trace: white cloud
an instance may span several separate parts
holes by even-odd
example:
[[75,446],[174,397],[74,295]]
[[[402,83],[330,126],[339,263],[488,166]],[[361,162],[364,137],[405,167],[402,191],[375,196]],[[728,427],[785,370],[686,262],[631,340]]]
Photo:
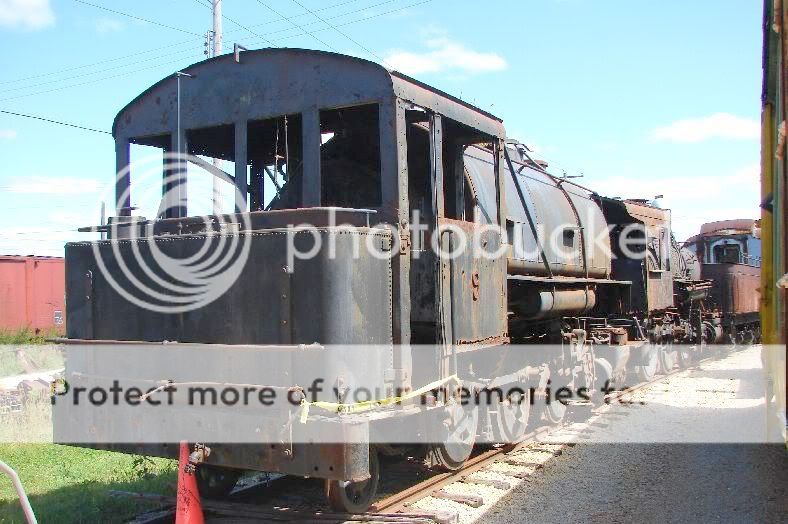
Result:
[[420,53],[398,50],[392,50],[385,57],[385,62],[395,69],[408,74],[432,73],[450,71],[457,71],[465,73],[479,73],[505,70],[509,66],[504,58],[495,53],[487,53],[470,50],[460,43],[443,36],[428,38],[425,43],[428,50]]
[[119,31],[123,29],[124,25],[118,20],[110,18],[102,17],[97,20],[95,24],[95,28],[98,33],[103,34]]
[[687,176],[675,175],[664,177],[638,178],[627,176],[613,176],[602,178],[593,178],[579,181],[604,196],[627,198],[639,198],[650,199],[659,194],[665,195],[660,204],[672,210],[672,228],[678,240],[683,240],[698,232],[701,224],[712,221],[735,218],[759,218],[760,188],[759,184],[760,168],[756,163],[718,174]]
[[9,186],[7,190],[13,193],[57,194],[74,194],[97,193],[103,187],[98,181],[89,179],[82,179],[70,177],[53,177],[34,176],[27,178],[14,180]]
[[746,182],[760,184],[761,168],[759,164],[751,164],[753,165],[746,166],[735,171],[734,174],[729,177],[729,182]]
[[15,130],[5,129],[0,129],[0,139],[8,140],[17,138],[17,133]]
[[49,0],[0,0],[0,26],[5,27],[34,30],[43,28],[54,25],[55,21],[55,16],[50,5]]
[[760,137],[760,123],[755,119],[740,117],[727,113],[717,113],[706,117],[692,118],[675,121],[668,125],[655,129],[652,134],[653,140],[683,143],[696,143],[715,138],[719,138],[745,140],[756,139]]

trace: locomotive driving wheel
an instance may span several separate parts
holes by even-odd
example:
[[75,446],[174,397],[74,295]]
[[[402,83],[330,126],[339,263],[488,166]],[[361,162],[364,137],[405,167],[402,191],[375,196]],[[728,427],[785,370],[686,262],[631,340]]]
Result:
[[664,343],[660,344],[658,348],[661,372],[666,374],[671,372],[677,364],[679,358],[677,354],[678,352],[671,341],[665,341]]
[[496,411],[492,415],[492,425],[493,437],[497,443],[511,443],[518,442],[525,435],[530,413],[530,402],[526,387],[518,387],[512,389],[507,397],[502,400],[496,407]]
[[447,406],[444,419],[440,423],[439,433],[443,436],[442,441],[428,445],[428,457],[432,462],[446,470],[453,471],[459,470],[470,456],[475,444],[478,425],[479,410],[477,405],[468,405],[464,406],[460,403],[454,403]]
[[369,478],[361,481],[326,480],[326,496],[331,507],[338,511],[350,513],[364,513],[372,503],[377,493],[380,477],[380,464],[377,451],[374,447],[370,447],[369,454]]
[[549,424],[558,424],[563,420],[567,412],[567,406],[563,403],[555,399],[546,398],[545,401],[546,402],[542,409],[542,416],[544,421]]
[[692,363],[692,359],[694,351],[694,346],[689,344],[678,344],[676,352],[677,362],[680,369],[686,369],[690,367]]
[[653,379],[657,370],[659,362],[659,352],[657,347],[652,344],[643,345],[643,353],[641,356],[641,364],[635,365],[634,370],[637,378],[642,381],[649,381]]
[[597,387],[592,391],[592,400],[596,405],[600,405],[604,403],[604,389],[608,388],[615,387],[613,368],[607,359],[603,358],[595,358],[595,375]]

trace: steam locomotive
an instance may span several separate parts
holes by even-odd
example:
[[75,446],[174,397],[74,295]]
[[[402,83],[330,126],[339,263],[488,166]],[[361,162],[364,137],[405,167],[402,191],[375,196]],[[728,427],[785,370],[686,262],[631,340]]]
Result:
[[[479,438],[515,442],[535,420],[554,422],[596,401],[592,395],[567,402],[534,403],[507,395],[485,409],[457,404],[451,379],[477,394],[514,383],[542,398],[549,386],[595,391],[603,384],[622,384],[691,363],[704,343],[721,340],[724,327],[754,329],[755,317],[731,317],[710,306],[717,276],[709,269],[705,246],[693,251],[674,242],[670,228],[670,211],[641,200],[607,198],[565,178],[556,177],[519,142],[508,140],[500,118],[407,76],[359,58],[309,50],[267,49],[220,56],[195,64],[151,86],[118,113],[113,126],[117,166],[116,214],[108,224],[86,230],[104,232],[109,238],[66,245],[68,345],[97,348],[88,358],[70,357],[65,375],[71,385],[88,385],[114,373],[149,381],[139,366],[152,358],[143,343],[198,365],[196,370],[156,364],[168,380],[268,384],[311,401],[292,375],[335,346],[384,348],[356,376],[330,366],[323,370],[326,382],[345,392],[364,383],[395,402],[341,418],[342,431],[355,437],[331,443],[295,441],[292,409],[255,421],[258,440],[239,444],[207,443],[214,449],[196,469],[202,490],[209,495],[229,491],[243,469],[325,478],[330,503],[341,510],[362,511],[373,501],[380,473],[377,455],[411,447],[370,442],[372,432],[421,417],[438,421],[446,437],[422,445],[425,459],[448,470],[461,467]],[[223,292],[196,309],[183,308],[167,277],[158,282],[146,271],[160,254],[176,259],[193,257],[215,239],[246,239],[249,258]],[[136,215],[134,150],[144,146],[162,151],[163,194],[177,194],[151,219]],[[234,211],[191,216],[187,172],[191,164],[224,181],[235,193]],[[55,437],[67,441],[65,426],[88,428],[94,438],[116,428],[120,415],[74,412],[56,419]],[[173,457],[176,445],[142,442],[145,435],[129,429],[122,442],[94,444],[123,451]],[[412,409],[403,399],[431,384],[420,396],[430,400]],[[389,254],[383,258],[353,248],[359,240]],[[133,283],[145,283],[157,297],[145,303]],[[122,360],[113,349],[134,348],[134,359]],[[183,411],[173,413],[162,424],[182,424]],[[312,257],[287,257],[293,245]],[[460,251],[460,239],[473,240]],[[271,367],[255,363],[269,357]]]

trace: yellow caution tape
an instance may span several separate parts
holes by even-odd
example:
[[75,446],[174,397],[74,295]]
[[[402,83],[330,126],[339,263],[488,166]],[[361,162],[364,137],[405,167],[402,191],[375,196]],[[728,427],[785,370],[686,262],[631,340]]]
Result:
[[301,406],[300,423],[306,423],[311,405],[312,406],[335,413],[358,413],[384,406],[400,403],[419,396],[438,388],[452,381],[461,383],[456,375],[452,375],[444,379],[440,379],[411,392],[401,396],[389,397],[383,399],[371,401],[364,401],[348,404],[318,401],[314,402],[309,402],[304,399],[301,402]]

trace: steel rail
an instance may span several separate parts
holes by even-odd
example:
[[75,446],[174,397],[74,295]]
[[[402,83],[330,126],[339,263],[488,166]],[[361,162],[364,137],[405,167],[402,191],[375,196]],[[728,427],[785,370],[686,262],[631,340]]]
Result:
[[[535,437],[561,427],[565,424],[561,422],[553,425],[542,426],[528,433],[518,442],[484,452],[468,460],[460,470],[438,474],[404,490],[389,496],[371,506],[368,511],[380,513],[394,513],[402,510],[407,506],[427,497],[448,485],[462,480],[471,474],[492,464],[511,453],[517,451],[534,442]],[[662,381],[672,376],[692,369],[698,365],[713,360],[713,356],[698,361],[691,367],[676,369],[630,387],[613,392],[605,396],[605,403],[597,409],[610,405],[610,401],[617,400]]]

